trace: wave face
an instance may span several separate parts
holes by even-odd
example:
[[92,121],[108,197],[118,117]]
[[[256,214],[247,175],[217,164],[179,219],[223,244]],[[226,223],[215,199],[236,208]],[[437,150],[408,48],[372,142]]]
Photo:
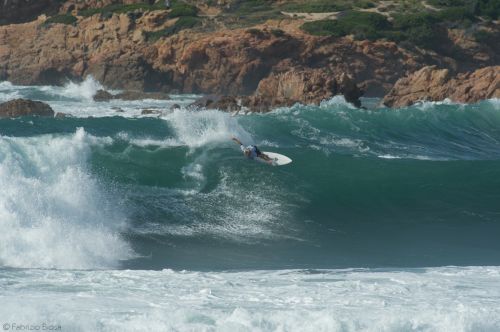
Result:
[[[182,269],[246,269],[378,267],[410,267],[456,265],[499,265],[500,243],[496,240],[500,230],[500,102],[492,100],[473,105],[426,103],[403,109],[373,108],[375,100],[364,100],[369,109],[357,109],[337,97],[318,106],[296,106],[276,110],[268,114],[236,115],[215,111],[187,111],[184,107],[196,96],[174,96],[173,100],[99,103],[89,100],[89,93],[100,87],[91,79],[78,85],[70,83],[65,87],[22,87],[0,83],[0,98],[29,97],[44,100],[60,112],[72,114],[71,118],[28,118],[0,120],[0,223],[4,231],[0,236],[0,264],[7,267],[81,268]],[[272,167],[244,159],[237,146],[229,140],[234,134],[247,144],[256,144],[263,150],[280,152],[295,161],[286,167]],[[161,116],[140,116],[140,107],[167,107],[174,102],[182,105],[180,110],[164,112]]]
[[[64,87],[24,87],[0,82],[0,102],[20,97],[46,101],[57,111],[74,117],[0,119],[0,297],[10,305],[0,307],[0,322],[11,329],[22,324],[46,325],[70,331],[160,331],[169,330],[236,331],[500,331],[499,290],[500,241],[500,101],[491,100],[472,105],[426,103],[403,109],[378,108],[376,99],[363,100],[367,109],[357,109],[337,97],[318,106],[293,106],[266,114],[234,115],[217,111],[188,111],[185,106],[197,96],[179,95],[166,102],[156,100],[93,102],[91,96],[101,86],[91,78],[79,84],[69,83]],[[280,168],[246,160],[231,139],[233,135],[266,151],[276,151],[292,158],[294,163]],[[161,115],[140,115],[143,108],[166,109]],[[180,104],[181,110],[167,111],[172,104]]]

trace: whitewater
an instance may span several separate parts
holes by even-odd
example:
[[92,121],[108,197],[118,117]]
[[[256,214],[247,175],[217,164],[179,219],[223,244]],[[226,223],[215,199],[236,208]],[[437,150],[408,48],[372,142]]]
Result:
[[[95,102],[91,98],[102,86],[91,78],[62,86],[19,86],[0,81],[0,102],[21,98],[43,101],[67,117],[0,119],[0,323],[5,331],[21,326],[50,326],[65,331],[500,331],[500,100],[488,100],[472,105],[424,102],[408,108],[392,109],[381,107],[378,99],[363,99],[363,108],[355,108],[338,96],[317,106],[296,105],[263,114],[230,113],[187,108],[197,95],[174,95],[167,101],[154,100]],[[230,137],[238,136],[243,142],[290,156],[295,162],[280,168],[245,160]],[[157,109],[157,114],[141,115],[142,109]]]

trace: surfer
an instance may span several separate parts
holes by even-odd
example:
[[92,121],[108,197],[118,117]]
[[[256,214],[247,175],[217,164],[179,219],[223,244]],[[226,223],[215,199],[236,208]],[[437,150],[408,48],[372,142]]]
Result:
[[250,159],[253,159],[257,157],[262,159],[267,162],[271,162],[273,161],[270,157],[263,153],[254,145],[250,145],[246,147],[245,147],[239,139],[233,136],[232,140],[238,144],[239,144],[241,149],[246,157]]

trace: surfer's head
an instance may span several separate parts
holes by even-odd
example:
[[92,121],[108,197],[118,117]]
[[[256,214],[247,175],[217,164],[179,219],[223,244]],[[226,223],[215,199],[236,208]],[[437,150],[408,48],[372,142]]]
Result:
[[250,149],[246,149],[244,150],[244,154],[246,157],[250,157],[251,153],[251,150]]

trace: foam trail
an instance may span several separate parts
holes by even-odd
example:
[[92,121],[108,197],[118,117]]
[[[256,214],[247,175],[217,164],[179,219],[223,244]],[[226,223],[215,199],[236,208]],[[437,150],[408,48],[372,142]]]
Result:
[[[31,270],[4,272],[0,281],[0,295],[8,305],[0,307],[0,316],[7,322],[20,322],[60,324],[63,330],[80,331],[309,331],[378,331],[394,332],[405,331],[498,331],[500,327],[499,286],[499,267],[445,267],[430,269],[385,271],[369,270],[336,270],[306,271],[294,270],[231,272],[147,271],[87,271],[83,272]],[[16,291],[10,292],[14,283]]]
[[13,267],[72,268],[82,269],[116,267],[120,260],[130,258],[132,252],[127,243],[119,237],[119,230],[124,219],[105,194],[101,192],[99,184],[93,179],[86,167],[87,160],[90,154],[90,146],[97,143],[97,139],[85,133],[80,127],[72,136],[56,136],[50,135],[27,138],[0,137],[0,182],[3,186],[0,195],[0,265]]

